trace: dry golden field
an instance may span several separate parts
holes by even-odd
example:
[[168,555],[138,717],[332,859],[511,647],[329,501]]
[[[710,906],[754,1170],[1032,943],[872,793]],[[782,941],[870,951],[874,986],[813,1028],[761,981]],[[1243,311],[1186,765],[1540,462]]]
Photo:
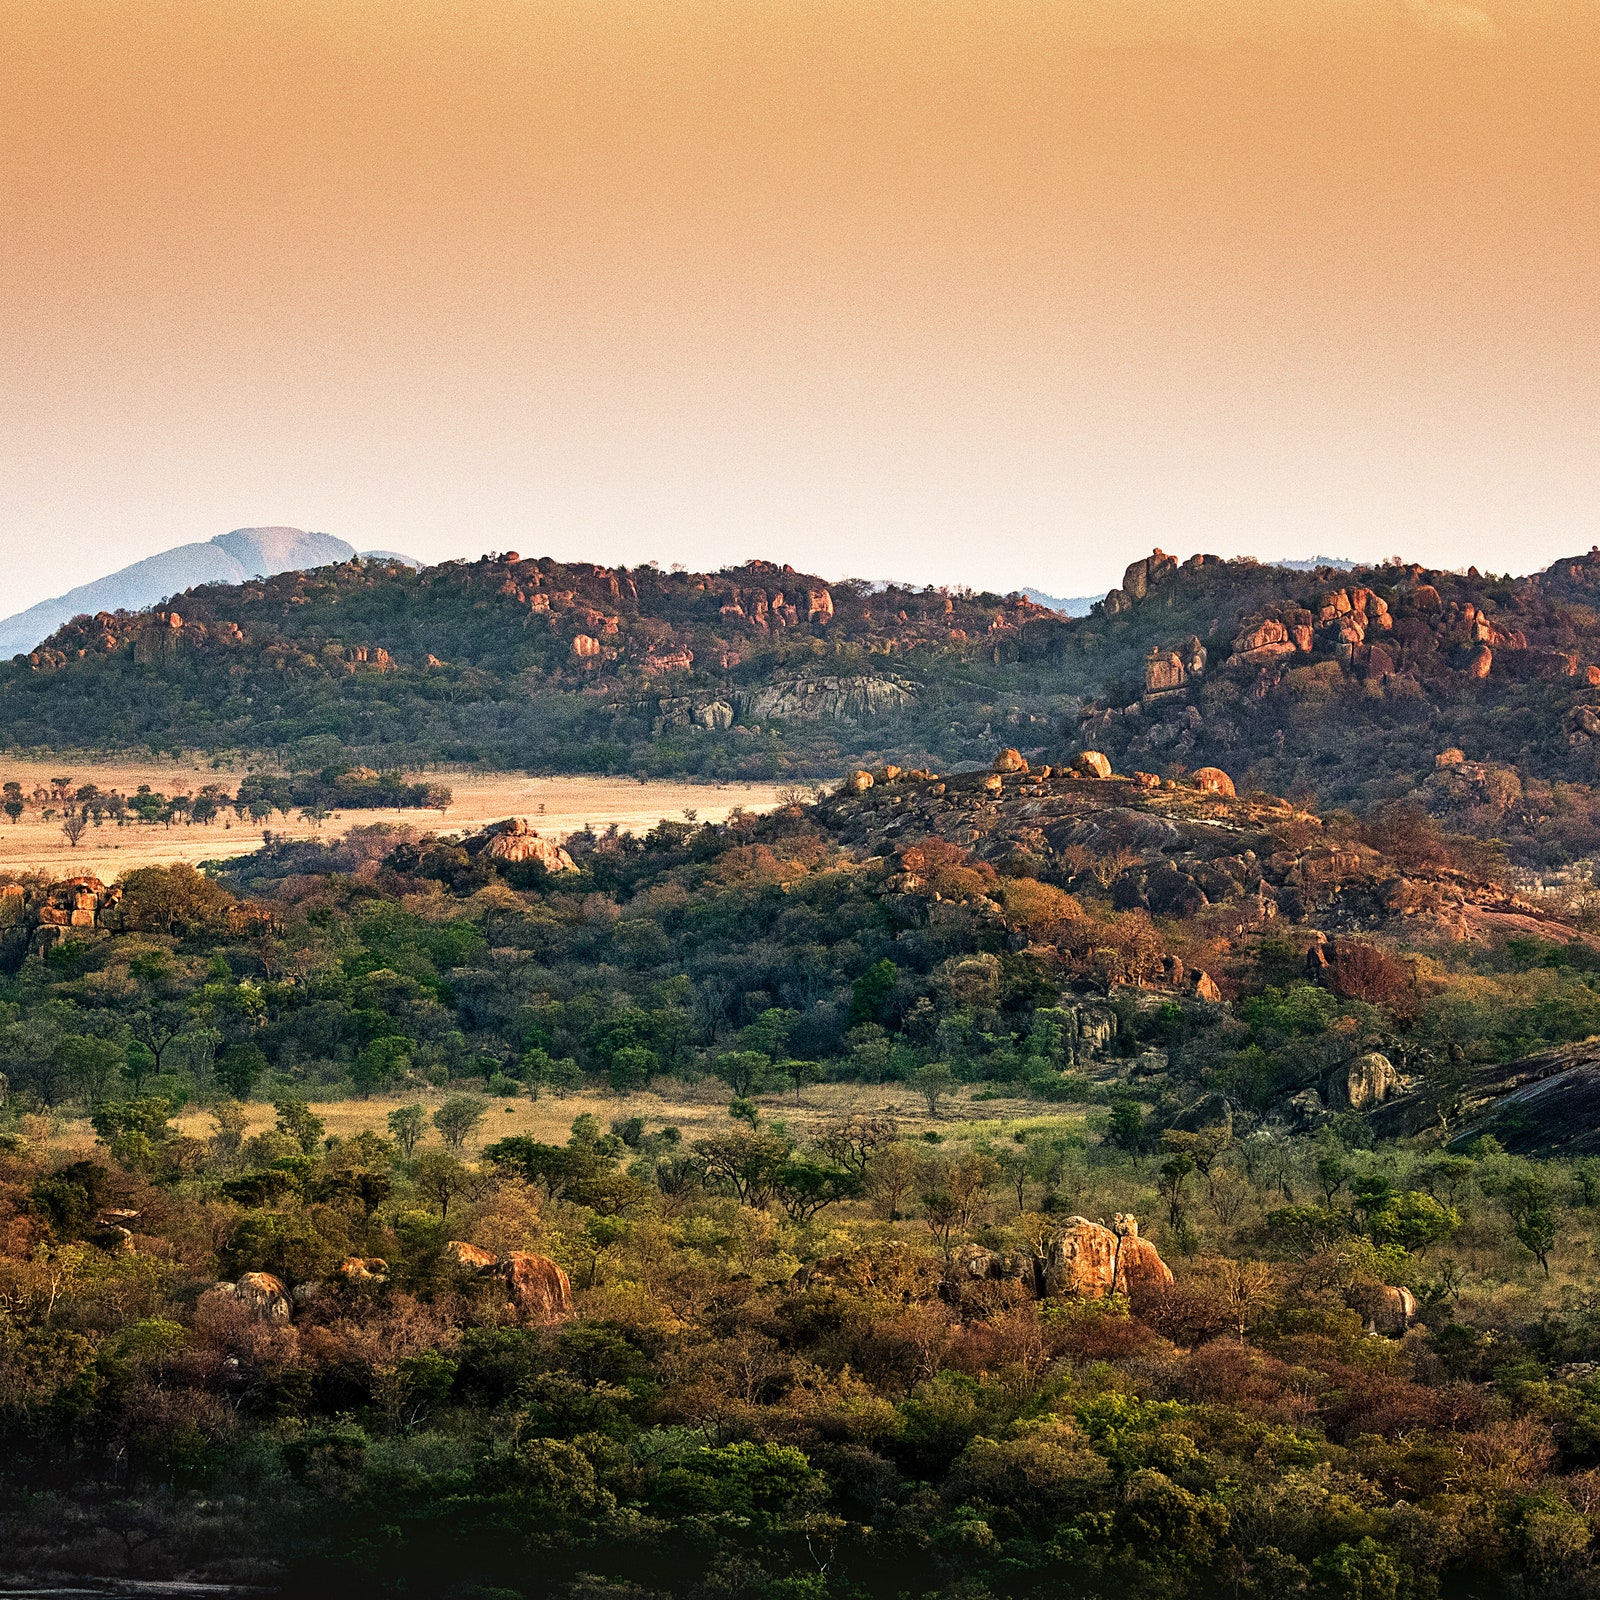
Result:
[[[758,1098],[763,1117],[783,1121],[801,1138],[809,1138],[829,1123],[853,1114],[890,1115],[911,1135],[934,1130],[958,1138],[978,1125],[1026,1125],[1082,1119],[1082,1108],[1044,1107],[1032,1099],[972,1099],[972,1090],[962,1090],[944,1100],[938,1117],[929,1117],[925,1102],[902,1085],[822,1084],[806,1088],[797,1107],[793,1095],[767,1094]],[[515,1134],[528,1134],[548,1142],[563,1143],[576,1116],[589,1111],[607,1128],[615,1117],[642,1116],[651,1129],[669,1124],[679,1127],[687,1141],[729,1128],[727,1088],[710,1080],[699,1085],[664,1084],[665,1092],[643,1091],[622,1096],[595,1091],[508,1100],[486,1099],[487,1112],[464,1152],[470,1159],[487,1143]],[[331,1136],[350,1137],[366,1128],[386,1136],[387,1115],[403,1103],[423,1103],[431,1113],[446,1097],[443,1091],[427,1090],[404,1096],[391,1095],[310,1102]],[[62,1118],[51,1128],[50,1143],[62,1151],[87,1151],[95,1141],[86,1119]],[[176,1127],[189,1136],[207,1139],[215,1130],[208,1112],[192,1108],[176,1119]],[[272,1105],[252,1101],[246,1105],[249,1135],[273,1127]],[[423,1144],[438,1144],[438,1135],[431,1128]]]
[[[735,807],[764,811],[778,803],[773,785],[658,782],[586,777],[546,777],[447,769],[426,774],[451,788],[455,797],[448,812],[371,810],[335,812],[318,827],[293,813],[287,819],[276,815],[264,825],[238,819],[232,812],[209,826],[92,825],[74,850],[62,832],[59,816],[46,821],[32,808],[16,825],[0,817],[0,871],[42,870],[61,877],[91,872],[110,882],[131,868],[179,861],[196,862],[250,853],[261,845],[263,826],[275,835],[333,837],[353,826],[377,822],[399,823],[423,830],[466,831],[507,816],[526,816],[540,832],[559,839],[589,824],[643,831],[664,817],[679,818],[694,809],[702,820],[720,821]],[[0,781],[18,780],[26,794],[60,776],[131,794],[143,783],[162,793],[195,792],[208,783],[224,783],[231,791],[246,774],[244,763],[215,769],[210,763],[184,759],[114,760],[59,758],[46,762],[0,758]]]

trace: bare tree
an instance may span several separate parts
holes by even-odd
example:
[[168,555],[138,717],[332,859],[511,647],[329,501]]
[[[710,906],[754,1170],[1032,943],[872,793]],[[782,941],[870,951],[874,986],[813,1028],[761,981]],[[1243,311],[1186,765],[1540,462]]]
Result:
[[87,819],[82,812],[68,811],[62,824],[62,831],[72,847],[76,849],[87,826]]

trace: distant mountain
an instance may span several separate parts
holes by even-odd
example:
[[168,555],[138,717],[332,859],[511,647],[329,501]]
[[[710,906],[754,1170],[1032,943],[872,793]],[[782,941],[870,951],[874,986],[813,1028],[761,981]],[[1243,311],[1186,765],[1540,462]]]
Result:
[[1351,559],[1330,557],[1320,555],[1307,559],[1280,559],[1267,564],[1293,571],[1311,572],[1321,568],[1345,571],[1354,570],[1359,563]]
[[420,560],[400,552],[374,549],[359,552],[361,560],[396,562],[414,570],[419,570],[426,564]]
[[205,584],[234,584],[291,570],[315,567],[350,560],[356,553],[352,545],[324,534],[283,527],[237,529],[206,542],[183,545],[155,555],[0,621],[0,660],[32,650],[65,622],[78,615],[142,609],[195,586]]
[[1036,604],[1070,617],[1084,617],[1089,615],[1092,608],[1102,597],[1097,595],[1063,598],[1050,595],[1033,588],[1024,588],[1020,592]]

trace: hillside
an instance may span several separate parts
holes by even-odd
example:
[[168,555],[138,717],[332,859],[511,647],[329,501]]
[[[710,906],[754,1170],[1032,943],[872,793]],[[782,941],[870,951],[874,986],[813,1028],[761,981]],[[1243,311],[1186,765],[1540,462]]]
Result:
[[1518,860],[1551,865],[1600,846],[1593,791],[1600,740],[1600,555],[1576,558],[1525,579],[1397,566],[1313,571],[1196,556],[1181,565],[1157,551],[1083,618],[1066,618],[1023,597],[836,582],[759,561],[715,574],[616,569],[501,556],[413,571],[395,562],[355,562],[228,587],[199,587],[166,608],[73,621],[31,655],[0,668],[0,742],[13,747],[247,748],[303,769],[356,758],[377,766],[444,761],[660,775],[829,776],[862,761],[941,766],[988,760],[1002,743],[1049,761],[1086,746],[1162,776],[1219,764],[1239,782],[1368,813],[1392,800],[1424,806],[1459,830],[1506,839]]
[[[1600,1184],[1592,1161],[1529,1161],[1472,1122],[1483,1084],[1544,1081],[1600,1023],[1600,960],[1567,926],[1502,889],[1486,853],[1415,820],[1366,828],[1200,774],[1191,782],[1029,769],[1009,751],[991,773],[859,773],[817,805],[569,839],[567,852],[504,825],[461,838],[361,828],[332,843],[278,843],[213,880],[180,866],[130,872],[118,885],[19,879],[0,888],[0,1281],[0,1541],[17,1569],[62,1583],[127,1573],[288,1593],[520,1593],[564,1600],[941,1595],[1383,1596],[1518,1593],[1529,1547],[1586,1570],[1600,1409],[1590,1241]],[[828,1588],[776,1579],[809,1563],[837,1575]],[[1421,1136],[1374,1149],[1388,1118]],[[659,1583],[667,1555],[696,1587]]]
[[350,559],[355,553],[351,545],[327,535],[280,527],[239,529],[207,541],[179,546],[130,565],[0,621],[0,658],[32,650],[64,623],[80,615],[108,611],[141,609],[200,584],[232,584],[293,569],[310,568]]
[[202,587],[151,613],[102,615],[68,624],[31,656],[0,669],[0,739],[9,745],[242,747],[269,750],[300,766],[319,766],[363,752],[383,762],[478,761],[561,770],[766,775],[790,771],[831,772],[875,752],[937,754],[948,760],[993,753],[989,724],[1000,720],[1037,746],[1077,703],[1025,684],[1015,665],[1020,637],[1036,619],[1061,620],[1022,598],[835,583],[761,562],[713,575],[527,561],[513,554],[415,571],[397,562],[355,562],[228,588]]
[[1210,763],[1226,767],[1240,783],[1369,812],[1389,800],[1419,803],[1460,830],[1505,838],[1526,861],[1553,861],[1596,848],[1600,834],[1592,818],[1600,719],[1600,551],[1518,579],[1399,566],[1311,573],[1196,557],[1181,565],[1158,554],[1134,565],[1092,616],[1049,641],[1064,678],[1099,682],[1082,709],[1077,740],[1105,750],[1117,763],[1169,772]]

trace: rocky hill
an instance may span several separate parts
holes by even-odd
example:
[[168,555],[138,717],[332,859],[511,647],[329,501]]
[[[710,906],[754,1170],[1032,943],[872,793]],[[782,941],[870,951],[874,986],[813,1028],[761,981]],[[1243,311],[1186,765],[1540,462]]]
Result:
[[1523,579],[1399,566],[1310,572],[1195,557],[1181,565],[1159,552],[1133,565],[1092,615],[1048,643],[1069,677],[1100,680],[1082,708],[1078,741],[1103,748],[1119,763],[1165,771],[1207,764],[1226,765],[1242,783],[1367,811],[1394,799],[1421,804],[1456,827],[1506,838],[1530,858],[1556,859],[1600,844],[1591,813],[1600,742],[1600,550]]
[[515,553],[415,570],[399,562],[359,561],[227,587],[204,586],[150,611],[80,617],[0,673],[0,739],[13,744],[94,746],[127,743],[273,749],[312,765],[364,750],[389,761],[478,760],[582,770],[836,773],[850,758],[901,752],[956,759],[993,754],[992,722],[1034,731],[1023,741],[1039,747],[1076,707],[1076,698],[1018,684],[1019,641],[1039,619],[1062,620],[1022,597],[842,583],[761,562],[711,575],[525,560]]
[[1172,776],[1216,764],[1239,783],[1369,813],[1397,800],[1435,813],[1454,829],[1505,840],[1519,860],[1548,866],[1600,848],[1600,552],[1523,579],[1399,566],[1313,570],[1196,556],[1181,564],[1159,552],[1136,563],[1088,617],[1068,618],[1019,595],[837,582],[761,561],[710,575],[570,564],[509,554],[415,570],[394,561],[357,561],[225,587],[203,586],[151,611],[82,617],[0,672],[0,741],[13,745],[257,748],[306,767],[354,757],[376,766],[441,760],[656,774],[832,776],[856,763],[952,767],[1014,744],[1034,761],[1060,761],[1083,747],[1104,750],[1118,767]]

